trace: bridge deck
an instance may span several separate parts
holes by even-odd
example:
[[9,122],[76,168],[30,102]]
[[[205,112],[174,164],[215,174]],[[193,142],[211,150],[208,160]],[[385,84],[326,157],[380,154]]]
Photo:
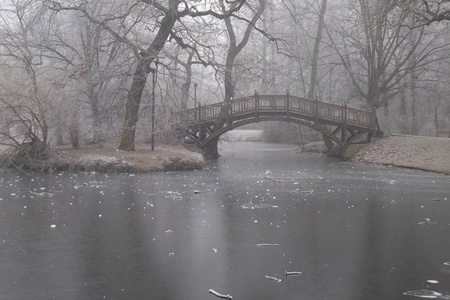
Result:
[[254,95],[252,96],[236,99],[229,102],[225,102],[202,106],[184,111],[178,113],[179,118],[182,118],[184,125],[188,127],[198,124],[206,125],[216,123],[220,121],[232,121],[236,119],[255,118],[259,116],[284,116],[313,121],[320,121],[321,123],[339,126],[343,125],[357,129],[363,129],[372,131],[375,133],[380,132],[375,113],[370,111],[304,98],[288,95]]

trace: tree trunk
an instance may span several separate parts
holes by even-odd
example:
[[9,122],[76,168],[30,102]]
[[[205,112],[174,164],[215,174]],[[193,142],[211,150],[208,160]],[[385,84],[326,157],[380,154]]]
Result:
[[57,116],[56,133],[56,145],[58,146],[62,146],[64,145],[63,132],[63,120],[62,120],[60,112],[59,112]]
[[137,59],[136,69],[133,75],[132,83],[128,94],[123,129],[120,144],[118,148],[119,150],[130,151],[135,151],[135,139],[136,127],[138,120],[139,109],[142,96],[150,69],[150,64],[155,60],[157,55],[161,51],[165,44],[176,21],[176,15],[172,13],[167,13],[161,21],[161,26],[152,43],[148,49]]
[[311,78],[309,91],[308,96],[308,98],[313,99],[314,97],[316,83],[318,62],[319,52],[320,43],[322,38],[322,34],[324,23],[324,16],[326,11],[327,1],[328,0],[322,0],[322,4],[320,10],[318,29],[313,52],[313,57],[311,73]]
[[267,40],[264,36],[263,38],[262,43],[262,78],[261,85],[260,89],[261,93],[266,94],[267,92],[268,81],[267,74],[268,65],[267,60]]
[[225,88],[225,102],[229,101],[234,98],[235,90],[235,88],[233,80],[233,72],[235,59],[238,53],[235,47],[231,48],[230,46],[230,48],[227,55],[225,69],[225,78],[224,82]]
[[435,121],[436,133],[436,137],[439,137],[439,130],[438,115],[438,106],[436,103],[435,108],[435,115],[434,113]]
[[[313,52],[313,58],[311,70],[311,75],[308,96],[309,99],[313,99],[314,97],[317,78],[317,70],[319,54],[320,43],[322,38],[322,34],[324,23],[324,17],[326,10],[327,0],[322,0],[321,8],[320,9],[318,29],[315,41]],[[327,136],[323,134],[322,136],[325,143],[330,152],[334,146],[331,139]]]
[[192,80],[192,59],[194,54],[194,50],[189,53],[188,61],[184,65],[186,72],[185,80],[181,87],[182,93],[181,111],[182,110],[186,110],[188,105],[187,105],[189,98],[190,89]]
[[414,135],[418,135],[417,112],[417,99],[416,82],[417,78],[415,70],[413,69],[411,73],[411,109],[412,119],[411,130],[410,134]]
[[93,138],[91,142],[96,143],[102,140],[102,125],[99,107],[98,104],[99,101],[98,96],[98,92],[97,94],[94,90],[93,91],[94,87],[92,84],[88,92],[89,102],[92,114],[93,122]]
[[[271,70],[271,93],[273,94],[277,94],[277,90],[276,75],[276,71],[273,67]],[[272,64],[274,64],[276,60],[276,51],[277,53],[276,44],[274,43],[272,43],[271,52],[271,58]]]
[[[233,80],[233,72],[235,59],[248,42],[252,30],[258,20],[264,11],[265,7],[265,0],[259,0],[259,6],[251,21],[247,26],[243,37],[240,43],[237,43],[237,39],[233,27],[230,17],[224,20],[227,29],[230,45],[227,54],[225,68],[225,78],[224,82],[225,90],[225,102],[227,102],[234,98],[235,92],[235,86]],[[217,158],[219,155],[217,149],[217,145],[219,140],[219,136],[209,142],[207,147],[203,151],[204,155],[209,158]],[[224,126],[224,123],[214,125],[213,131],[218,130]],[[225,7],[223,1],[221,1],[222,10],[225,12]],[[221,111],[221,113],[227,113],[227,111]]]
[[[411,130],[411,134],[416,135],[418,134],[419,129],[417,117],[417,95],[416,86],[418,77],[417,75],[416,68],[412,66],[411,71],[410,77],[411,83],[410,82],[411,90],[411,109],[412,119]],[[416,52],[413,48],[412,52],[410,60],[413,65],[416,60]],[[411,41],[415,41],[415,34],[410,35]]]
[[139,58],[135,73],[134,73],[132,82],[127,101],[122,136],[120,144],[118,148],[120,150],[131,151],[135,151],[135,135],[136,127],[138,119],[138,113],[142,96],[143,91],[146,83],[148,73],[146,72],[149,68],[151,61],[145,58]]

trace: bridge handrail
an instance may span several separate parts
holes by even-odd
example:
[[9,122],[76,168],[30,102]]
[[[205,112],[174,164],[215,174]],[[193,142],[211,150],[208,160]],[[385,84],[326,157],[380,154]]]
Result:
[[375,113],[370,111],[321,101],[290,95],[260,95],[256,94],[251,96],[235,99],[231,101],[212,104],[189,109],[176,114],[179,119],[188,124],[197,123],[208,121],[225,119],[228,117],[260,111],[283,111],[295,114],[300,114],[312,118],[319,118],[343,123],[351,125],[357,125],[378,130]]

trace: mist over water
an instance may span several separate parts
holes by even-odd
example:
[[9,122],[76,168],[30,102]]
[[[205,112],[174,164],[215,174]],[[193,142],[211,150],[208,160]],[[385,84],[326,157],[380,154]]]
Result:
[[[219,160],[206,163],[205,168],[198,171],[143,174],[20,174],[9,171],[0,175],[0,299],[216,299],[209,289],[240,299],[412,299],[418,297],[447,299],[450,289],[450,204],[450,177],[431,173],[394,168],[350,164],[321,157],[292,153],[293,146],[258,143],[223,143]],[[285,272],[301,272],[286,277]]]

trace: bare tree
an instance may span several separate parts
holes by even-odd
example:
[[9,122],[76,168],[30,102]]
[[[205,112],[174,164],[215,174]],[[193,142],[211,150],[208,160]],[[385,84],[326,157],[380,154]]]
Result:
[[[420,0],[419,6],[412,10],[425,25],[429,25],[435,22],[450,21],[450,0]],[[410,1],[406,2],[407,3]]]
[[311,75],[310,86],[308,94],[308,98],[312,99],[314,96],[316,81],[317,75],[317,71],[319,55],[319,49],[322,36],[323,27],[325,22],[324,20],[327,4],[327,0],[322,0],[322,3],[320,9],[319,20],[317,34],[315,41],[313,53],[313,58],[312,62]]
[[[265,0],[258,0],[258,6],[252,16],[250,21],[246,24],[242,38],[239,42],[238,39],[235,28],[233,26],[232,19],[229,17],[224,19],[225,24],[228,36],[228,49],[225,62],[224,71],[225,102],[228,102],[234,98],[235,94],[235,78],[233,78],[233,73],[235,66],[235,62],[236,58],[246,45],[250,37],[252,31],[256,26],[256,24],[264,11],[266,4]],[[208,147],[204,151],[204,155],[210,158],[214,158],[219,156],[217,147],[219,136],[208,143]],[[225,4],[223,0],[219,0],[223,12],[226,12]],[[223,126],[223,124],[215,124],[215,130]]]
[[[225,101],[228,101],[234,97],[235,89],[234,87],[233,72],[235,61],[236,58],[245,46],[249,40],[252,29],[256,26],[256,22],[260,19],[261,16],[264,11],[266,5],[265,0],[259,0],[259,4],[257,8],[250,21],[245,28],[241,41],[239,41],[234,28],[233,27],[231,18],[225,18],[225,23],[229,39],[229,46],[226,57],[224,75],[225,73]],[[223,0],[219,0],[221,6],[224,13],[226,12],[226,8]]]
[[4,72],[10,75],[1,82],[0,107],[8,117],[8,126],[0,134],[0,144],[14,147],[8,163],[19,168],[23,166],[30,167],[34,161],[43,161],[49,157],[49,125],[48,120],[52,105],[54,87],[48,84],[53,75],[47,73],[43,65],[43,60],[34,45],[39,35],[38,31],[43,22],[43,15],[38,8],[40,3],[32,1],[17,2],[12,1],[2,8],[0,47],[0,55],[6,58],[2,68]]
[[[105,138],[105,117],[109,110],[123,93],[124,87],[126,83],[126,75],[129,70],[128,64],[129,48],[118,40],[113,38],[107,34],[101,25],[90,22],[83,16],[79,17],[79,12],[77,15],[79,22],[73,22],[79,26],[76,31],[78,39],[69,44],[64,45],[70,52],[74,58],[70,62],[73,71],[68,75],[70,79],[81,82],[81,99],[87,98],[87,103],[90,109],[90,115],[93,125],[93,129],[92,142],[98,142]],[[131,24],[124,24],[124,20],[119,20],[116,27],[118,27],[122,36],[127,36],[142,17],[138,15]],[[102,9],[101,1],[92,7],[92,15],[98,15],[102,14]],[[49,51],[54,51],[50,44]]]
[[[327,31],[333,46],[340,58],[351,79],[353,85],[360,95],[365,101],[368,108],[375,108],[388,104],[390,99],[396,94],[402,78],[424,61],[424,55],[430,54],[426,52],[413,56],[419,46],[423,42],[424,28],[412,30],[403,26],[411,23],[411,16],[408,10],[397,6],[396,1],[390,0],[377,1],[367,0],[359,0],[357,6],[350,6],[351,15],[346,16],[350,18],[354,18],[355,26],[333,24],[334,28],[339,27],[340,43],[333,35],[330,29]],[[414,32],[415,38],[410,38]]]
[[[119,41],[128,45],[133,49],[134,55],[134,72],[132,76],[127,98],[123,128],[120,144],[118,148],[121,150],[134,150],[136,129],[139,117],[139,110],[148,75],[151,69],[150,66],[156,60],[158,55],[165,45],[169,38],[173,39],[179,43],[183,44],[182,40],[173,29],[176,23],[184,18],[211,17],[222,19],[231,15],[242,7],[246,0],[233,1],[229,6],[231,7],[225,13],[221,13],[219,7],[213,3],[206,5],[204,10],[200,10],[196,4],[192,3],[187,3],[180,0],[159,1],[149,0],[135,1],[131,3],[117,13],[113,10],[101,18],[97,18],[91,15],[86,8],[91,2],[83,2],[78,3],[48,0],[49,5],[56,11],[67,10],[75,10],[81,12],[92,22],[101,25],[105,30]],[[132,12],[144,8],[148,8],[152,10],[154,19],[149,20],[148,24],[142,24],[144,28],[149,28],[156,34],[150,34],[138,41],[134,41],[124,35],[117,32],[114,27],[109,26],[108,21],[128,18]]]

